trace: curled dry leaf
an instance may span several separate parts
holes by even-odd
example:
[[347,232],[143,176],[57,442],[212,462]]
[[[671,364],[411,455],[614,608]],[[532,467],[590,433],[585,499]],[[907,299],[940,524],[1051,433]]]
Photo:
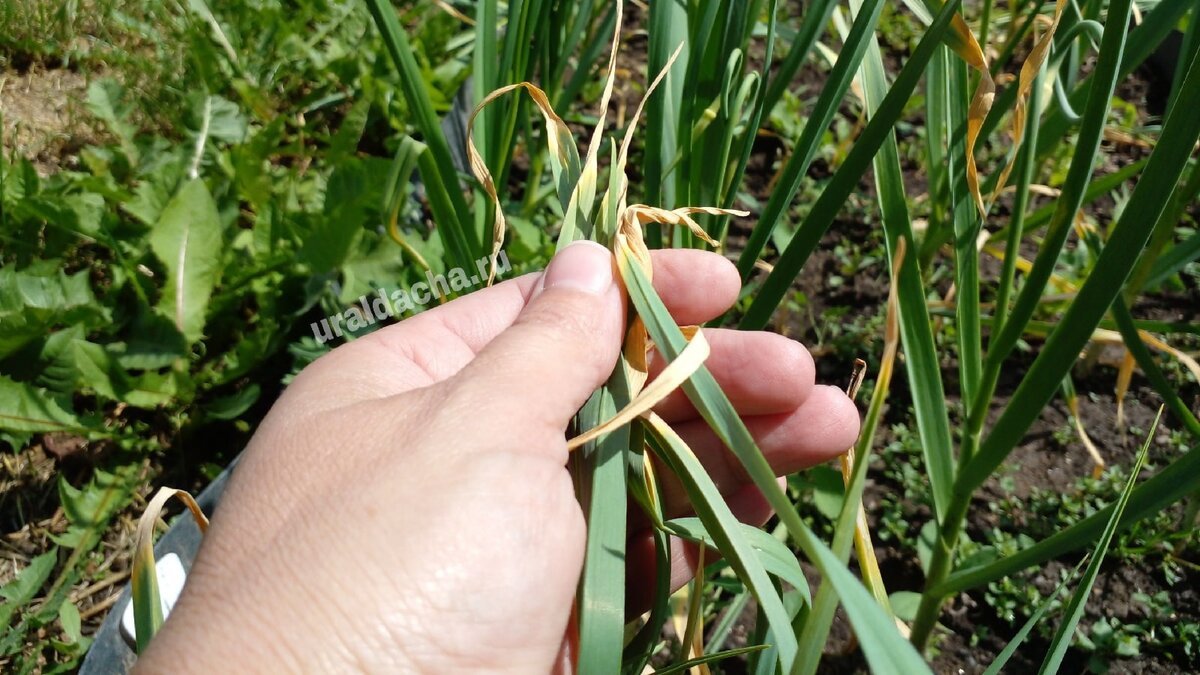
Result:
[[709,345],[701,332],[696,332],[679,357],[670,362],[655,380],[640,390],[633,400],[613,417],[569,441],[567,447],[572,450],[600,437],[646,413],[695,373],[708,357],[710,353]]
[[1014,150],[1001,172],[991,199],[993,203],[999,193],[1005,186],[1016,160],[1016,149],[1020,147],[1025,130],[1029,95],[1037,74],[1046,60],[1065,7],[1068,0],[1057,0],[1053,16],[1043,35],[1036,42],[1022,66],[1018,81],[1018,88],[1012,121],[1012,146]]
[[132,602],[134,609],[136,639],[138,653],[142,652],[161,626],[163,621],[158,588],[154,552],[154,533],[156,525],[167,502],[174,496],[185,504],[202,533],[206,531],[209,521],[189,492],[168,487],[161,487],[147,506],[139,520],[136,532],[132,574]]

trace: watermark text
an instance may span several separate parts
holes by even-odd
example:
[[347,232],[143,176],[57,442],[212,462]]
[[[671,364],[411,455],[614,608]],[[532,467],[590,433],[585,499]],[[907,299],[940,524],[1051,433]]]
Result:
[[[414,312],[432,302],[455,293],[459,293],[487,282],[490,263],[490,257],[483,257],[476,261],[476,270],[470,274],[462,267],[451,268],[446,274],[435,274],[431,271],[426,271],[426,280],[414,283],[408,289],[398,288],[390,292],[384,287],[369,295],[359,296],[357,305],[352,305],[343,312],[331,315],[310,325],[314,337],[318,343],[323,344],[335,338],[341,338],[347,333],[354,334],[387,319]],[[497,254],[496,275],[501,276],[509,271],[511,267],[505,251]]]

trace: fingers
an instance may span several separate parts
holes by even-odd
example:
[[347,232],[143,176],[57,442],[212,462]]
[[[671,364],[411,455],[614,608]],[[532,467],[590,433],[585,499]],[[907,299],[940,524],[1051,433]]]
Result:
[[[691,249],[665,249],[650,252],[654,270],[653,285],[674,319],[684,325],[701,323],[719,316],[735,302],[740,288],[740,280],[732,263],[715,253]],[[460,338],[475,353],[479,352],[498,335],[514,323],[542,279],[540,274],[530,274],[473,293],[367,336],[364,340],[390,340],[401,326],[423,329],[427,323]]]
[[[807,349],[795,341],[773,333],[717,329],[705,329],[704,334],[711,348],[711,354],[705,364],[739,413],[743,415],[761,415],[788,412],[799,408],[813,390],[815,378],[814,362]],[[673,423],[698,418],[697,412],[681,388],[656,405],[655,411],[667,421]],[[650,362],[651,377],[656,377],[667,364],[656,352]]]
[[694,325],[706,322],[719,316],[729,309],[737,299],[741,287],[740,278],[734,264],[716,253],[692,249],[665,249],[650,251],[654,270],[653,285],[677,323],[681,325]]
[[606,381],[614,367],[623,337],[624,307],[621,289],[616,282],[612,253],[594,242],[579,241],[561,250],[551,262],[530,299],[511,327],[490,341],[460,373],[447,383],[453,393],[449,397],[467,409],[475,426],[502,428],[515,422],[555,431],[559,436],[592,392]]
[[[442,381],[461,371],[478,353],[517,321],[543,276],[535,272],[478,291],[426,311],[341,346],[306,369],[288,389],[305,393],[306,414],[394,395]],[[684,324],[701,323],[722,314],[736,299],[740,282],[731,263],[715,253],[687,249],[653,250],[654,285],[674,319]]]
[[304,415],[367,401],[387,398],[442,381],[459,372],[480,350],[513,322],[523,309],[541,277],[541,273],[526,275],[480,290],[371,333],[361,338],[339,346],[303,370],[285,392],[293,407],[305,407]]

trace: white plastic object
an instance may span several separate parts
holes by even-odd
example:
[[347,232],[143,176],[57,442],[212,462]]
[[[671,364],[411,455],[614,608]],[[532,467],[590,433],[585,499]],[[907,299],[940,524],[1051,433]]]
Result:
[[[156,561],[156,574],[160,598],[162,614],[165,620],[175,605],[185,584],[187,576],[179,556],[171,551]],[[132,646],[136,644],[136,633],[133,603],[132,598],[125,608],[121,622],[121,630],[123,638]]]

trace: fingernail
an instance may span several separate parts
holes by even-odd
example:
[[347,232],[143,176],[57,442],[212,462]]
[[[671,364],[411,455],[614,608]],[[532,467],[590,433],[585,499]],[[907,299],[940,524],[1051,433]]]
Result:
[[612,256],[608,249],[595,242],[579,239],[558,252],[551,261],[539,285],[542,289],[563,288],[578,290],[595,295],[603,295],[614,283]]

